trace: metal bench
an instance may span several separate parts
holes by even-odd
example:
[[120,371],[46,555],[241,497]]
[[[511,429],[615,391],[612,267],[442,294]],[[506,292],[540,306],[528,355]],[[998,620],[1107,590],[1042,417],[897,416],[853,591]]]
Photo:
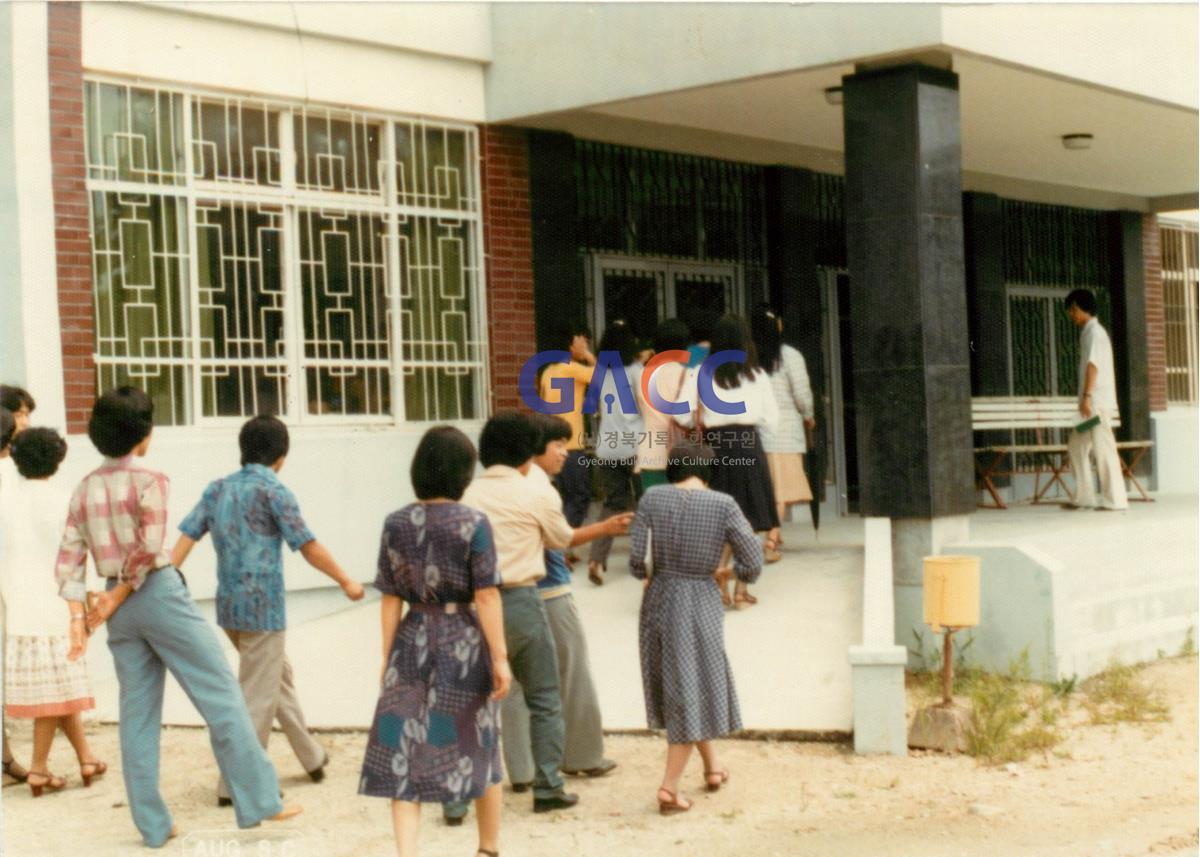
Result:
[[[994,483],[995,478],[1014,474],[1015,470],[1001,470],[1003,464],[1010,455],[1029,455],[1046,466],[1035,466],[1035,483],[1032,503],[1043,502],[1046,494],[1056,483],[1066,494],[1070,492],[1063,478],[1069,467],[1068,445],[1057,440],[1058,430],[1073,430],[1080,420],[1076,398],[1071,397],[977,397],[972,399],[972,429],[977,432],[1006,431],[1034,431],[1036,438],[1035,443],[1013,443],[982,446],[974,448],[977,489],[989,494],[994,504],[979,503],[980,508],[1007,508]],[[1145,454],[1153,445],[1152,440],[1138,441],[1118,441],[1117,448],[1123,474],[1133,485],[1141,496],[1129,499],[1152,502],[1134,471]],[[1045,484],[1041,483],[1043,473],[1050,475]],[[1116,428],[1120,426],[1119,416],[1112,425]]]

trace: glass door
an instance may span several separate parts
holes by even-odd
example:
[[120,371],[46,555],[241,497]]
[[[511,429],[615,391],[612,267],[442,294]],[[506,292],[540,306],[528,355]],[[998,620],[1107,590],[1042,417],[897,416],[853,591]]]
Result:
[[741,286],[738,266],[611,256],[595,256],[592,261],[589,289],[591,323],[597,342],[607,325],[615,319],[624,319],[640,341],[650,344],[659,321],[676,316],[687,323],[692,331],[706,334],[721,315],[731,311],[744,311],[741,302]]
[[667,302],[670,316],[677,317],[686,322],[695,339],[700,340],[708,338],[716,321],[724,314],[732,311],[745,312],[739,293],[737,270],[736,266],[715,266],[685,265],[679,263],[668,266],[668,291]]

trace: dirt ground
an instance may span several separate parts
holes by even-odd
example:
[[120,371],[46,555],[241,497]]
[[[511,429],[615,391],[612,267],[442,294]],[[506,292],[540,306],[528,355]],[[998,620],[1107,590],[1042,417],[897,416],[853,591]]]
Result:
[[[651,737],[611,736],[607,753],[621,765],[608,779],[571,781],[583,800],[575,811],[533,816],[529,796],[506,792],[501,851],[506,857],[651,855],[867,857],[1132,857],[1195,854],[1198,842],[1198,778],[1197,658],[1161,660],[1147,667],[1143,675],[1166,694],[1171,721],[1146,725],[1074,726],[1056,751],[1011,766],[985,767],[968,758],[913,752],[905,758],[855,756],[847,745],[727,740],[719,747],[733,778],[718,794],[702,791],[699,759],[694,759],[684,782],[696,805],[689,814],[659,818],[653,798],[664,755],[664,742]],[[310,784],[278,733],[270,746],[288,800],[303,804],[306,812],[293,822],[238,832],[231,811],[214,807],[216,767],[203,729],[169,729],[164,736],[163,792],[183,836],[167,845],[166,853],[231,857],[332,857],[394,854],[387,802],[355,795],[365,736],[360,733],[324,734],[332,759],[325,783]],[[144,853],[130,818],[117,764],[106,778],[82,790],[68,744],[60,737],[52,756],[52,770],[70,775],[68,790],[34,800],[23,785],[3,788],[3,846],[10,857],[92,857]],[[444,827],[435,808],[427,807],[422,835],[423,854],[474,856],[473,822],[456,829]],[[111,763],[119,760],[115,726],[91,727],[96,751]],[[13,740],[20,759],[28,757],[29,731],[19,729]]]

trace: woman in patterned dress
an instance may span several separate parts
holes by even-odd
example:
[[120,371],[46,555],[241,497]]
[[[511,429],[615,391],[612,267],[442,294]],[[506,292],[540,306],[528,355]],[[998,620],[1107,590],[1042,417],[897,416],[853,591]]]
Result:
[[[457,502],[473,475],[477,455],[468,437],[452,426],[430,428],[418,446],[410,469],[417,501],[390,515],[384,525],[375,587],[382,592],[383,662],[380,695],[370,733],[359,790],[360,794],[390,798],[399,857],[416,855],[420,803],[476,800],[480,854],[496,857],[501,807],[498,701],[507,694],[511,678],[502,623],[498,573],[491,529],[486,516]],[[401,621],[404,603],[410,607]]]
[[[741,582],[753,582],[762,570],[762,549],[749,522],[732,496],[708,488],[714,455],[712,449],[687,441],[671,449],[666,475],[671,484],[650,488],[643,497],[631,528],[630,566],[633,577],[648,579],[639,617],[639,648],[648,724],[651,729],[666,729],[668,746],[664,776],[657,797],[662,815],[688,811],[692,804],[679,793],[679,782],[694,745],[703,759],[705,788],[716,792],[730,775],[718,762],[712,740],[742,728],[738,700],[723,641],[724,610],[714,574],[726,543],[732,546],[735,573]],[[648,568],[647,547],[652,555],[652,568]]]

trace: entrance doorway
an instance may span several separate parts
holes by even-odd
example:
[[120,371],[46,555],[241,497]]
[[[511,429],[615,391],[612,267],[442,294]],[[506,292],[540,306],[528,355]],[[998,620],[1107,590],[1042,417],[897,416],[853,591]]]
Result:
[[589,298],[589,315],[597,340],[609,322],[618,318],[624,319],[640,341],[650,343],[659,321],[678,316],[695,333],[706,334],[723,313],[742,310],[742,285],[739,266],[731,264],[696,263],[679,261],[597,255],[593,257],[590,267]]

